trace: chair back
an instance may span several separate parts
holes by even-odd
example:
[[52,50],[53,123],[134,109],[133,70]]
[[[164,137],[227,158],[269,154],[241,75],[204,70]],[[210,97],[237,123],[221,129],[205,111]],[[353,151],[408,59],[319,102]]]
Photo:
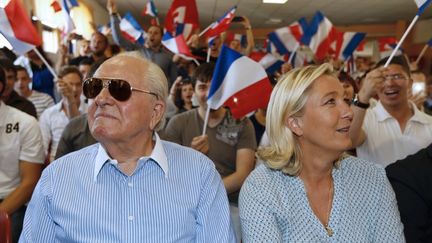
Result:
[[10,243],[12,242],[11,237],[11,224],[10,219],[8,214],[2,210],[0,210],[0,243]]

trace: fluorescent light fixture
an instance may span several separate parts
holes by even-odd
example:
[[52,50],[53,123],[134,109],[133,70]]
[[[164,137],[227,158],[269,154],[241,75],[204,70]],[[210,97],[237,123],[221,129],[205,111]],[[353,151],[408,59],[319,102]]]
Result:
[[263,3],[270,3],[279,4],[283,4],[287,2],[289,0],[263,0]]

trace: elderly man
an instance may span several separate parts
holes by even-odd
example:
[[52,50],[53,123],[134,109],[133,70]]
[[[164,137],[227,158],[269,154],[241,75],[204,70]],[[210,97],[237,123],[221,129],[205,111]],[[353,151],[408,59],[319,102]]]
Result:
[[50,165],[44,172],[31,200],[25,221],[21,242],[233,242],[234,234],[230,222],[227,196],[220,177],[211,161],[202,154],[191,149],[160,140],[156,131],[163,127],[164,115],[168,90],[166,79],[159,67],[135,52],[121,54],[108,60],[99,67],[94,76],[84,82],[83,90],[90,102],[88,117],[90,130],[99,143],[62,157]]
[[[44,157],[41,133],[35,118],[17,109],[7,105],[0,100],[0,210],[7,212],[10,216],[12,223],[12,234],[13,242],[17,242],[21,231],[26,208],[25,204],[28,202],[40,176]],[[0,64],[0,95],[5,91],[6,85],[6,81],[5,72]]]
[[[408,94],[411,88],[413,82],[410,76],[410,72],[408,64],[404,56],[396,56],[391,60],[390,65],[386,68],[383,67],[388,58],[383,59],[377,63],[377,67],[367,74],[360,90],[353,103],[354,119],[350,129],[350,136],[353,142],[353,146],[357,148],[357,156],[384,166],[384,167],[394,161],[402,159],[409,155],[414,153],[430,144],[432,136],[432,118],[419,110],[414,103],[409,101]],[[379,100],[378,104],[372,109],[367,109],[369,106],[369,101],[374,95],[378,96]]]

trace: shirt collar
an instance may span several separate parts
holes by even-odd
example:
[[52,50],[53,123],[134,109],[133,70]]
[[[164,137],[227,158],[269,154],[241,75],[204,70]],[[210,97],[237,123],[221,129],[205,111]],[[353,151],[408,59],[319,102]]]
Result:
[[[163,147],[161,140],[157,133],[154,133],[153,141],[154,139],[155,141],[155,145],[149,158],[155,161],[160,167],[163,171],[165,175],[166,179],[168,175],[168,163],[164,148]],[[95,160],[94,174],[94,178],[93,178],[96,183],[97,179],[97,176],[102,168],[105,164],[105,163],[109,162],[114,164],[115,162],[107,153],[103,146],[99,143],[98,150]],[[140,160],[144,157],[142,157],[138,160]]]
[[[429,120],[426,114],[420,111],[413,102],[409,101],[410,105],[410,108],[412,108],[414,112],[413,116],[408,120],[410,121],[414,121],[419,122],[424,124],[428,124]],[[386,121],[384,120],[388,119],[393,118],[387,111],[384,107],[380,101],[378,101],[378,102],[374,109],[377,116],[377,120],[380,122]]]

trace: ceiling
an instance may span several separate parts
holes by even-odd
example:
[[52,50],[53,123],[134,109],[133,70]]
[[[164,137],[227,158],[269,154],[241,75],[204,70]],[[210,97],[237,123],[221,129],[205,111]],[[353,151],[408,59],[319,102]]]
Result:
[[[414,0],[393,0],[389,1],[379,0],[289,0],[284,4],[265,4],[260,0],[196,0],[202,29],[221,16],[234,5],[238,5],[236,15],[242,15],[247,16],[250,20],[253,28],[273,28],[285,26],[302,17],[306,17],[309,21],[315,12],[319,10],[336,25],[366,24],[381,23],[390,23],[399,20],[411,20],[414,16],[417,10]],[[140,14],[147,0],[116,0],[119,12],[123,14],[128,11],[144,25],[150,22],[150,17],[141,17]],[[161,22],[163,23],[163,17],[167,12],[171,4],[172,0],[153,0],[158,10]],[[432,6],[420,18],[425,19],[432,17]],[[105,8],[107,0],[94,0]],[[279,24],[270,21],[273,20],[280,20]]]

